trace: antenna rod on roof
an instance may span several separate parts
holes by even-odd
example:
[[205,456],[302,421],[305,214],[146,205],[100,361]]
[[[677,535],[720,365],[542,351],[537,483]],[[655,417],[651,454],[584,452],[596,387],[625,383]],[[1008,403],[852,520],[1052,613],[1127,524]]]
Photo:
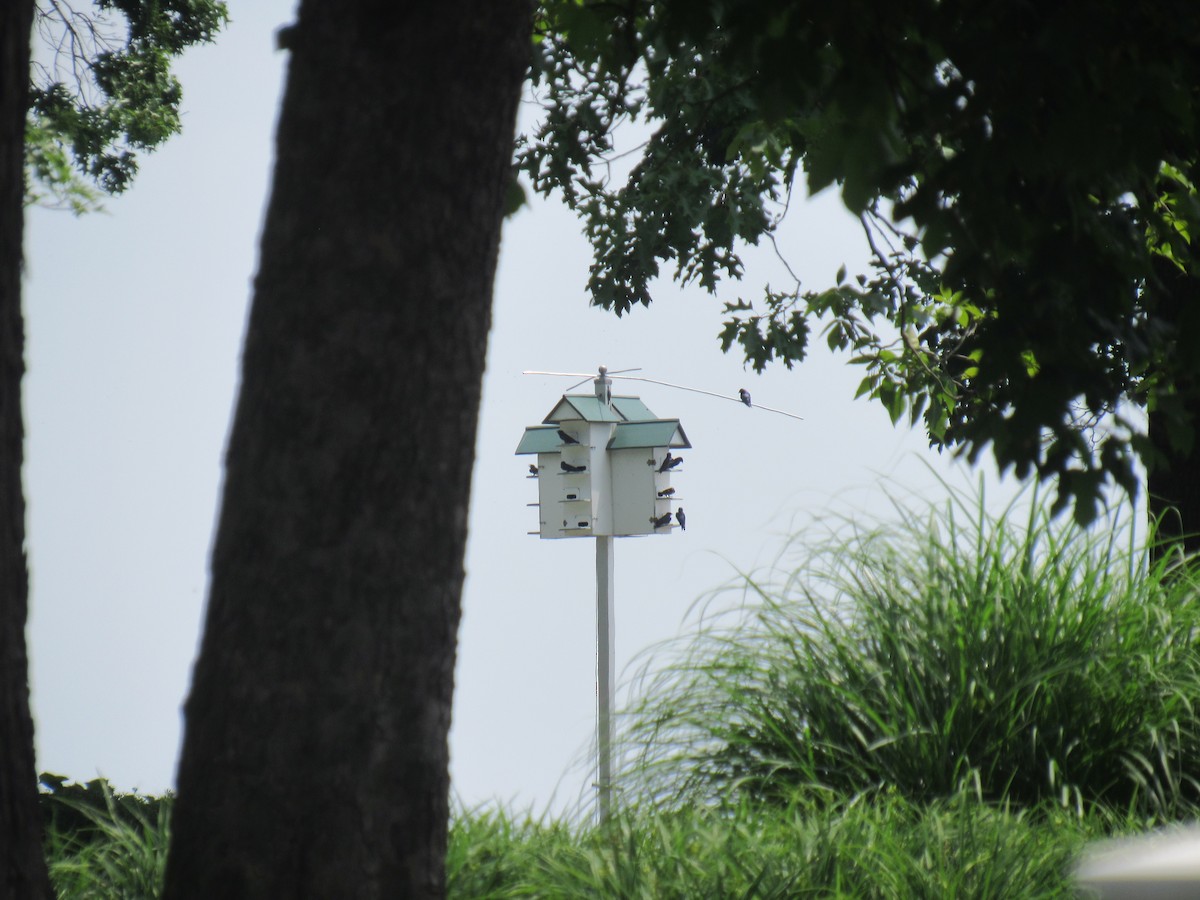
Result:
[[[595,379],[596,389],[596,396],[602,399],[600,391],[600,378],[607,380],[614,379],[640,381],[702,394],[739,403],[745,403],[739,396],[732,396],[641,376],[633,376],[614,373],[610,374],[605,366],[600,366],[600,377]],[[521,373],[527,375],[545,375],[567,377],[583,377],[586,381],[593,376],[581,376],[581,373],[570,373],[530,370],[526,370]],[[797,420],[804,421],[804,417],[755,402],[752,408],[766,411],[786,416]]]
[[[723,394],[640,376],[614,375],[610,377],[626,380],[633,380],[656,384],[682,390],[699,393],[740,403],[744,402],[738,397],[731,397]],[[802,421],[804,417],[781,410],[762,405],[756,402],[754,408],[779,414]]]

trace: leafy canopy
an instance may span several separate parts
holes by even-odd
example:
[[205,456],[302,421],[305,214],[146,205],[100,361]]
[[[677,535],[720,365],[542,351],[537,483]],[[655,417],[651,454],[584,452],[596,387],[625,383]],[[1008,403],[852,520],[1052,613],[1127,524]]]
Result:
[[126,190],[137,171],[137,152],[152,150],[180,130],[181,86],[170,70],[172,60],[194,44],[210,42],[229,18],[222,0],[96,0],[90,13],[77,11],[65,0],[39,0],[35,25],[38,36],[31,76],[30,109],[27,124],[27,200],[83,211],[96,207],[100,193],[118,194]]
[[[532,76],[545,108],[541,126],[521,140],[517,161],[539,193],[558,192],[582,218],[595,253],[588,286],[593,302],[621,314],[651,300],[651,283],[663,266],[715,293],[723,279],[741,279],[743,246],[774,238],[801,176],[811,193],[836,183],[847,207],[860,217],[872,254],[871,269],[811,289],[800,284],[727,303],[721,346],[737,346],[754,369],[803,361],[815,332],[866,370],[858,393],[881,401],[893,418],[922,422],[933,445],[957,448],[973,459],[990,446],[1001,468],[1058,479],[1060,508],[1074,498],[1079,520],[1092,519],[1109,478],[1136,493],[1135,458],[1154,464],[1164,447],[1185,452],[1193,440],[1199,358],[1176,350],[1198,322],[1196,157],[1200,141],[1200,6],[1180,0],[1138,5],[1106,0],[1059,4],[852,0],[814,4],[797,0],[542,0]],[[625,179],[613,178],[614,132],[625,121],[647,122],[653,131]],[[1171,413],[1172,431],[1151,443],[1128,401]]]

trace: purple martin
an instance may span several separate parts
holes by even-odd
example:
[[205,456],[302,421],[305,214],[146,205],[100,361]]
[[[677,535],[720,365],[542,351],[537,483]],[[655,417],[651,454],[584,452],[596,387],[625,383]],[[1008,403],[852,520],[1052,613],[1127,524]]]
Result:
[[686,531],[686,517],[683,508],[681,507],[676,510],[675,517],[682,531]]
[[668,449],[668,451],[662,463],[659,467],[657,471],[661,473],[674,468],[682,462],[682,457],[673,457]]
[[751,396],[749,392],[742,387],[739,391],[739,399],[748,407],[752,407]]
[[557,434],[562,442],[565,444],[577,444],[580,442],[572,436],[561,429],[557,429]]
[[670,487],[666,489],[658,492],[657,495],[660,498],[669,497],[675,493],[675,487]]
[[538,467],[534,464],[530,464],[529,467],[530,476],[537,477],[539,473]]
[[670,523],[672,516],[670,512],[669,512],[657,518],[652,518],[651,520],[655,529],[666,527]]
[[577,473],[586,471],[587,467],[586,465],[575,466],[570,464],[565,461],[560,461],[560,466],[563,471],[569,473]]

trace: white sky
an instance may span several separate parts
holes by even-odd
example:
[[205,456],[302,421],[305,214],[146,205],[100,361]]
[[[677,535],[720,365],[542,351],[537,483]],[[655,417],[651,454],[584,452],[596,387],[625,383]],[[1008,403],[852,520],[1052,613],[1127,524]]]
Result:
[[[274,30],[290,20],[292,0],[233,3],[234,21],[215,45],[192,51],[178,67],[185,90],[184,134],[149,157],[128,196],[107,202],[107,212],[76,219],[64,213],[30,210],[26,241],[28,550],[32,577],[30,643],[39,768],[83,780],[103,774],[121,788],[157,792],[173,785],[181,712],[201,620],[223,449],[235,391],[239,351],[271,161],[274,120],[286,55],[274,51]],[[641,375],[730,395],[744,386],[762,403],[805,416],[803,423],[705,396],[638,383],[617,384],[618,392],[637,394],[661,417],[679,417],[694,446],[675,481],[688,513],[688,532],[616,542],[616,624],[619,673],[638,653],[677,634],[692,602],[743,572],[768,565],[804,518],[836,507],[870,514],[886,507],[886,491],[940,497],[939,476],[962,486],[975,477],[927,450],[921,433],[891,426],[881,406],[851,399],[862,372],[815,345],[813,358],[791,373],[780,367],[759,378],[719,351],[720,303],[786,280],[769,252],[750,254],[745,285],[728,285],[719,300],[663,282],[653,307],[622,319],[588,307],[583,292],[590,257],[578,223],[561,205],[536,201],[505,225],[477,451],[451,750],[454,789],[468,805],[494,799],[534,807],[570,805],[592,779],[581,765],[594,729],[594,549],[590,540],[541,541],[525,534],[536,527],[536,486],[525,478],[528,458],[512,455],[525,426],[539,423],[571,382],[519,374],[525,369],[576,371],[641,366]],[[844,261],[854,273],[866,257],[858,225],[829,193],[793,210],[785,251],[806,285],[827,285]]]

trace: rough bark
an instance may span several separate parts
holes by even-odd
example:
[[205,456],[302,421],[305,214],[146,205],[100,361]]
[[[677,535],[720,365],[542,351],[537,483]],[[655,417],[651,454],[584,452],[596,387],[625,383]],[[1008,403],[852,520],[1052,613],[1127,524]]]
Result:
[[241,389],[230,439],[204,634],[188,703],[166,898],[415,898],[443,896],[448,797],[448,732],[475,432],[505,189],[509,178],[516,107],[528,55],[530,24],[526,0],[421,5],[368,0],[303,0],[296,25],[280,36],[292,54],[277,135],[276,163],[244,353]]
[[41,847],[42,825],[38,801],[28,683],[28,666],[25,637],[28,591],[24,525],[25,511],[21,473],[23,458],[23,424],[21,404],[24,336],[20,294],[23,232],[24,136],[30,56],[30,39],[34,5],[32,0],[6,0],[0,4],[0,898],[39,898],[52,896]]

